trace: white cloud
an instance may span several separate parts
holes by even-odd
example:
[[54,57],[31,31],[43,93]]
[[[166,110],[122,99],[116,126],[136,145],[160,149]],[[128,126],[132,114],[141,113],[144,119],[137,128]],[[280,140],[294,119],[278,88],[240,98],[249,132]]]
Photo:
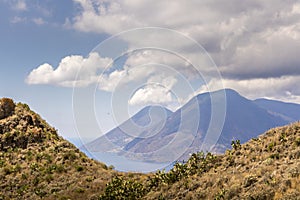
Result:
[[95,53],[91,53],[87,58],[77,55],[68,56],[62,59],[57,68],[55,70],[50,64],[46,63],[38,67],[31,72],[28,76],[26,80],[27,84],[50,84],[57,85],[65,87],[74,87],[72,86],[80,87],[87,86],[93,83],[97,83],[98,76],[102,71],[112,63],[112,59],[108,58],[102,58],[99,54]]
[[172,98],[172,94],[170,90],[162,85],[156,84],[149,84],[142,88],[138,89],[131,98],[128,103],[131,105],[143,105],[152,104],[167,105],[175,100]]
[[[296,0],[285,2],[278,0],[270,1],[246,0],[242,4],[237,0],[229,0],[222,4],[218,1],[212,0],[197,1],[195,0],[184,2],[177,0],[172,1],[162,0],[147,1],[131,0],[73,0],[81,8],[74,18],[66,19],[66,25],[80,31],[87,32],[105,33],[111,35],[129,29],[153,26],[174,29],[194,39],[202,45],[208,52],[216,63],[224,79],[224,85],[237,90],[242,94],[250,98],[255,98],[263,96],[285,100],[291,99],[298,102],[300,95],[295,86],[299,80],[300,72],[300,58],[298,54],[300,50],[300,3]],[[214,79],[210,81],[215,74],[210,74],[211,63],[200,55],[190,44],[172,37],[167,37],[163,31],[149,34],[132,34],[122,38],[132,50],[138,46],[153,47],[159,46],[166,50],[172,50],[171,52],[143,50],[129,55],[124,66],[98,77],[93,69],[92,73],[80,75],[78,84],[82,86],[97,82],[101,90],[113,92],[116,87],[130,84],[145,85],[136,91],[129,101],[132,105],[147,101],[158,102],[170,102],[170,92],[177,83],[173,79],[178,79],[178,74],[190,80],[198,77],[198,71],[192,68],[187,61],[172,53],[172,51],[181,55],[193,64],[195,63],[203,68],[199,69],[203,76],[213,76],[206,80],[210,89],[215,88]],[[74,84],[74,74],[82,64],[73,63],[83,63],[83,57],[71,56],[62,60],[69,59],[68,64],[61,63],[55,71],[52,66],[45,64],[33,71],[27,79],[27,83],[36,83],[53,84],[65,86],[70,86]],[[156,84],[162,84],[164,79],[168,79],[171,83],[163,83],[169,86],[159,87]],[[65,64],[68,72],[63,76],[59,75]],[[40,73],[47,78],[37,78]],[[198,91],[204,91],[205,86]],[[147,96],[148,100],[141,96]]]
[[[81,31],[93,32],[113,34],[132,28],[138,28],[148,26],[155,26],[169,28],[177,30],[196,39],[211,55],[219,67],[220,65],[224,76],[243,76],[249,78],[259,78],[261,75],[278,77],[284,75],[289,75],[296,70],[300,75],[300,68],[295,66],[300,63],[300,59],[296,54],[300,51],[299,36],[300,17],[298,1],[292,0],[288,3],[277,0],[272,1],[272,5],[266,2],[258,0],[250,1],[245,1],[242,5],[235,0],[229,0],[225,4],[221,4],[217,1],[190,1],[183,3],[179,0],[172,1],[162,0],[157,1],[117,0],[110,1],[94,0],[73,0],[82,7],[82,10],[72,21],[74,28]],[[171,40],[160,40],[152,42],[165,43],[181,46],[180,41],[174,42]],[[279,53],[284,49],[291,49],[290,53]],[[182,51],[190,52],[190,49],[182,49]],[[131,43],[130,38],[126,38],[129,43]],[[139,41],[143,41],[143,35]]]
[[175,74],[184,74],[188,77],[189,76],[193,76],[191,70],[186,67],[181,67],[186,65],[184,60],[172,54],[159,51],[144,50],[132,53],[131,53],[125,63],[122,69],[115,70],[110,73],[106,73],[102,74],[99,78],[99,89],[110,92],[114,91],[116,87],[129,84],[130,83],[134,83],[135,85],[139,85],[149,83],[159,83],[164,85],[170,89],[172,88],[176,81]]
[[26,0],[19,0],[15,1],[15,0],[10,3],[12,3],[12,7],[14,10],[21,11],[26,11],[27,9],[27,5],[25,1]]
[[45,21],[41,18],[33,18],[32,21],[37,25],[41,25],[45,24]]
[[135,91],[134,93],[128,102],[131,105],[140,105],[157,104],[161,104],[167,106],[167,105],[175,102],[176,104],[176,99],[173,98],[172,91],[173,86],[177,83],[177,78],[173,76],[167,75],[163,73],[158,74],[157,72],[157,74],[152,76],[148,78],[147,83],[142,87]]
[[[264,97],[267,98],[280,100],[300,103],[300,89],[298,85],[300,81],[300,76],[283,76],[278,78],[260,78],[243,80],[223,79],[223,84],[225,88],[231,88],[237,91],[242,95],[248,98],[253,99]],[[202,86],[196,93],[198,94],[200,93],[207,92],[207,85],[211,91],[222,89],[218,85],[220,84],[215,80],[211,80],[206,86]]]
[[74,19],[76,22],[74,25],[75,28],[85,32],[95,31],[99,32],[114,33],[120,32],[118,31],[123,30],[130,28],[133,24],[136,26],[140,26],[139,22],[135,18],[135,16],[128,13],[122,13],[126,11],[124,9],[118,2],[110,1],[112,2],[105,2],[106,5],[104,5],[104,1],[100,1],[78,0],[74,0],[75,2],[80,4],[83,10],[82,14],[75,17]]
[[11,20],[10,22],[14,24],[19,23],[26,22],[27,20],[28,19],[24,17],[20,17],[16,16],[12,19]]

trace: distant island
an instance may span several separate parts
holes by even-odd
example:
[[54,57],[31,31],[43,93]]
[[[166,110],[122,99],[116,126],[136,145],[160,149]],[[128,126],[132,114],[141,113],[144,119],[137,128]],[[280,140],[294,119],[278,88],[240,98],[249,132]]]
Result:
[[[286,125],[300,120],[300,105],[265,99],[250,100],[242,96],[237,92],[231,89],[226,89],[213,92],[199,94],[193,98],[180,108],[173,112],[161,106],[148,106],[139,111],[129,119],[104,135],[85,145],[81,148],[91,152],[114,152],[134,160],[157,162],[171,162],[175,160],[187,160],[190,154],[201,151],[209,151],[217,154],[224,153],[226,149],[231,148],[231,140],[238,140],[242,143],[244,143],[273,127]],[[218,109],[218,105],[213,105],[212,100],[216,102],[220,101],[224,101],[225,117],[223,126],[219,129],[213,131],[208,130],[210,125],[214,126],[218,123],[223,123],[219,119],[215,122],[211,118],[213,113],[212,108]],[[209,134],[215,134],[217,140],[209,146],[205,147]],[[185,137],[180,140],[186,140],[186,143],[174,141],[178,133],[184,131]],[[159,152],[156,151],[170,144],[169,149]],[[179,153],[175,154],[171,153],[179,150],[183,145],[187,146]],[[199,115],[199,124],[195,124],[196,119]],[[225,98],[220,97],[224,94]]]

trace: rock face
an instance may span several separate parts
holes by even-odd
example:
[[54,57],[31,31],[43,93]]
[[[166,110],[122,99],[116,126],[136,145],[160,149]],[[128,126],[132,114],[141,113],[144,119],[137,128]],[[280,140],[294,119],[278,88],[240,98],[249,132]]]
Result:
[[13,100],[12,100],[8,98],[3,98],[1,99],[0,100],[0,120],[5,118],[13,114],[15,108],[15,104],[14,104]]
[[11,99],[4,98],[0,100],[1,104],[1,116],[6,116],[0,120],[0,151],[6,151],[10,148],[20,148],[24,149],[27,148],[28,144],[37,143],[41,143],[47,136],[45,132],[50,134],[54,136],[57,136],[55,129],[46,124],[46,122],[40,118],[36,113],[31,112],[28,106],[24,104],[20,104],[19,103],[17,107]]

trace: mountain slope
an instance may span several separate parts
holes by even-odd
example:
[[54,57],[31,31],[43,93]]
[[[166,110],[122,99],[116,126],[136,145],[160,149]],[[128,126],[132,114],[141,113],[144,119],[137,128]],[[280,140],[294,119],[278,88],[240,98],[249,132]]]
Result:
[[[144,153],[146,159],[162,161],[169,161],[170,157],[170,153],[156,155],[150,154],[148,158],[146,152],[151,152],[164,146],[169,144],[176,136],[183,119],[184,118],[183,122],[185,127],[193,127],[195,122],[194,116],[200,115],[199,127],[195,130],[190,130],[186,129],[186,135],[189,135],[193,142],[183,157],[186,158],[189,153],[196,152],[202,150],[202,146],[205,139],[211,118],[212,113],[211,106],[212,97],[218,101],[219,96],[222,91],[218,91],[216,92],[201,94],[195,97],[169,117],[163,129],[158,133],[152,137],[141,139],[139,138],[132,141],[126,146],[127,156],[134,156],[137,154]],[[213,147],[213,151],[220,153],[225,151],[226,148],[229,148],[232,140],[239,140],[243,143],[263,132],[273,127],[284,125],[290,122],[280,116],[274,115],[256,104],[254,102],[243,97],[233,90],[228,89],[225,90],[226,96],[226,113],[225,122],[219,139]],[[180,148],[179,145],[172,147],[173,150]],[[148,129],[149,135],[154,130]],[[200,113],[196,113],[198,108]]]
[[120,177],[111,181],[100,199],[119,199],[123,197],[127,187],[129,186],[139,192],[138,194],[130,193],[134,196],[130,199],[217,199],[232,200],[247,199],[256,199],[267,200],[276,199],[297,200],[300,196],[300,123],[295,123],[290,125],[269,130],[264,134],[244,144],[240,145],[238,141],[234,142],[231,150],[227,150],[225,154],[219,155],[214,155],[210,153],[205,154],[201,152],[193,154],[185,164],[177,163],[170,172],[158,172],[154,174],[149,174],[147,181],[137,181],[124,179]]
[[152,130],[158,128],[159,128],[157,124],[162,120],[169,117],[173,112],[163,107],[157,106],[147,106],[138,112],[129,119],[124,122],[119,126],[110,131],[106,134],[87,144],[83,148],[89,151],[93,152],[114,151],[122,149],[131,142],[134,138],[143,136],[144,132],[150,129]]
[[273,100],[263,99],[257,99],[253,101],[255,103],[261,107],[269,111],[275,115],[281,116],[283,118],[291,122],[292,122],[296,121],[300,119],[300,106],[299,104],[291,103],[287,103]]
[[73,145],[59,136],[54,128],[50,127],[40,116],[31,111],[27,105],[19,103],[15,105],[12,100],[4,98],[0,100],[0,115],[2,116],[0,120],[0,199],[39,199],[43,198],[50,199],[89,199],[100,194],[103,190],[107,182],[117,173],[111,170],[105,165],[89,158],[81,152]]

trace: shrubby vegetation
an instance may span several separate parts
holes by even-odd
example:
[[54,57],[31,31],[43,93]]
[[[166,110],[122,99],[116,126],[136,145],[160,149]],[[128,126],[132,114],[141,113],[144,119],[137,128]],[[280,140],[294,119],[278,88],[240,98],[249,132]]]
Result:
[[242,145],[239,140],[232,141],[232,149],[226,151],[225,155],[215,155],[208,153],[199,152],[191,155],[187,162],[183,163],[176,163],[169,172],[161,171],[149,175],[147,179],[138,181],[130,179],[122,179],[122,177],[113,180],[108,184],[104,195],[101,199],[123,199],[125,193],[130,187],[131,194],[128,199],[140,199],[142,194],[144,199],[214,199],[218,200],[223,199],[297,199],[300,195],[300,140],[300,123],[296,123],[285,127],[272,129],[265,134]]
[[27,105],[18,103],[7,117],[0,119],[0,177],[1,181],[0,188],[0,199],[129,199],[297,199],[300,195],[300,123],[295,123],[284,127],[272,129],[261,136],[253,139],[245,144],[240,144],[239,140],[232,141],[232,149],[226,151],[224,155],[215,155],[201,152],[192,154],[186,162],[180,163],[175,163],[173,168],[169,172],[161,171],[149,174],[127,173],[115,172],[113,168],[88,158],[73,145],[59,136],[54,128],[50,127],[40,116],[31,111]]
[[66,141],[58,135],[55,129],[51,127],[35,113],[31,111],[27,104],[18,103],[15,107],[11,105],[12,100],[0,99],[1,106],[5,105],[6,109],[9,105],[13,110],[9,115],[0,120],[0,179],[2,180],[0,186],[0,199],[38,199],[42,198],[51,199],[81,199],[90,198],[95,195],[97,196],[104,191],[105,185],[110,179],[118,173],[113,171],[105,165],[96,161],[90,159],[76,148],[74,145]]

